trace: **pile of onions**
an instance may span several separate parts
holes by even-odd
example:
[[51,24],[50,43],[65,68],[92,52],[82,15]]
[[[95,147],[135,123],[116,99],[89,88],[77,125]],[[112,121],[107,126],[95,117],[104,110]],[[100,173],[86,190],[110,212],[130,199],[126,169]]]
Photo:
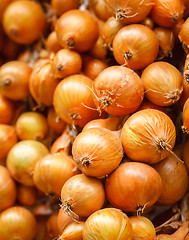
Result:
[[87,177],[87,176],[83,174],[79,174],[77,175],[72,177],[68,180],[66,182],[63,186],[61,191],[61,195],[62,209],[63,207],[65,213],[73,219],[77,221],[79,220],[79,216],[82,217],[88,217],[94,212],[102,208],[103,205],[105,200],[105,191],[102,182],[99,180],[91,177]]
[[111,66],[102,71],[93,82],[93,86],[94,100],[98,110],[104,109],[107,113],[115,115],[124,115],[129,114],[135,111],[140,105],[143,99],[144,93],[144,89],[143,84],[139,76],[132,70],[128,68],[120,66]]
[[160,196],[162,189],[162,181],[160,176],[156,170],[150,166],[144,163],[134,162],[127,162],[120,165],[114,172],[110,174],[106,180],[106,184],[105,185],[107,198],[110,202],[114,206],[125,211],[134,212],[142,212],[151,206],[157,201]]
[[129,219],[126,214],[125,214],[118,209],[114,208],[104,208],[104,209],[97,211],[91,215],[89,217],[86,221],[84,226],[83,233],[83,240],[100,239],[116,240],[115,239],[123,240],[127,239],[128,240],[132,240],[133,238],[133,232],[131,223]]
[[141,110],[135,113],[127,119],[122,129],[121,135],[121,139],[125,153],[131,159],[135,161],[139,161],[149,163],[151,164],[162,160],[169,155],[170,152],[173,148],[175,143],[176,137],[176,132],[175,127],[171,119],[164,113],[158,110],[152,109],[144,109],[146,110]]
[[72,151],[74,161],[78,168],[85,174],[89,176],[98,177],[102,177],[110,173],[117,168],[121,161],[123,156],[123,149],[119,137],[115,135],[112,131],[106,129],[100,128],[90,128],[80,133],[76,138],[73,144]]

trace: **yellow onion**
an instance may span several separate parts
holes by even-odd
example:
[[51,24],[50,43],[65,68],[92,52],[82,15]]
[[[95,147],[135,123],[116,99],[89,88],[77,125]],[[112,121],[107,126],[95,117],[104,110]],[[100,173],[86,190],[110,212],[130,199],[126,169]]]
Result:
[[12,101],[10,100],[9,100],[2,95],[0,93],[0,124],[10,124],[12,119],[13,119],[14,115],[14,106]]
[[49,152],[46,146],[40,142],[39,142],[35,140],[22,140],[14,145],[9,152],[6,162],[8,168],[13,178],[18,181],[18,182],[28,186],[32,186],[34,185],[33,178],[33,173],[35,166],[35,165],[39,159],[43,157],[49,153]]
[[161,61],[163,62],[155,62],[146,67],[143,72],[141,78],[144,84],[145,93],[145,97],[153,103],[157,105],[164,106],[168,106],[173,104],[178,101],[182,93],[183,89],[183,79],[181,74],[178,69],[171,64],[166,62]]
[[139,161],[144,162],[151,164],[160,161],[169,155],[170,152],[173,148],[175,143],[176,137],[176,132],[175,127],[171,119],[164,113],[158,110],[152,109],[144,109],[146,110],[141,110],[135,113],[128,118],[123,126],[121,135],[123,147],[126,154],[129,158],[135,161]]
[[182,42],[183,48],[187,54],[189,51],[189,30],[188,32],[189,26],[189,16],[182,25],[178,36],[181,42]]
[[54,211],[56,212],[53,212],[47,220],[46,224],[48,235],[51,238],[49,239],[54,239],[59,237],[59,232],[60,234],[57,222],[58,216],[58,211]]
[[175,40],[174,37],[173,31],[167,28],[159,27],[157,27],[153,29],[159,41],[159,50],[158,59],[161,59],[165,57],[172,57],[172,52],[174,45]]
[[63,186],[61,192],[61,197],[62,207],[67,215],[72,217],[73,219],[77,221],[79,220],[79,216],[82,217],[87,217],[97,210],[101,209],[104,203],[105,199],[105,192],[104,187],[101,181],[95,178],[89,177],[83,174],[79,174],[77,175],[72,177],[66,181],[66,182]]
[[56,88],[54,94],[54,99],[53,103],[55,110],[60,117],[66,122],[70,124],[78,125],[82,127],[88,122],[98,117],[98,113],[95,109],[95,105],[94,103],[91,89],[92,85],[92,80],[89,78],[83,75],[79,74],[69,76],[61,81],[60,82]]
[[74,220],[69,216],[65,213],[63,208],[62,207],[59,211],[57,218],[57,222],[59,231],[61,234],[67,226],[71,224]]
[[9,172],[7,168],[0,165],[0,211],[1,211],[14,205],[16,198],[17,191],[16,190],[16,185]]
[[151,0],[125,0],[127,1],[119,0],[105,0],[107,7],[108,10],[114,15],[117,20],[125,24],[136,23],[137,23],[145,19],[149,13],[153,5],[153,1]]
[[170,205],[175,203],[182,199],[188,190],[189,182],[188,172],[186,167],[185,164],[178,160],[178,159],[175,155],[171,154],[168,157],[157,163],[153,165],[153,166],[159,174],[162,180],[163,186],[161,194],[157,202],[157,204],[162,205]]
[[143,216],[133,216],[129,218],[129,219],[132,225],[133,231],[133,240],[154,240],[156,233],[155,228],[152,222],[147,218]]
[[74,161],[79,169],[85,174],[89,176],[100,177],[104,176],[112,172],[120,163],[123,156],[123,151],[122,146],[120,140],[114,133],[109,130],[100,128],[90,128],[80,133],[76,138],[73,144],[72,151]]
[[183,14],[184,10],[184,6],[183,1],[177,0],[154,0],[154,5],[151,12],[151,16],[155,23],[163,27],[171,27],[175,25],[180,19],[182,19]]
[[3,211],[0,215],[0,239],[3,240],[21,239],[24,240],[30,240],[34,239],[36,232],[37,223],[35,218],[33,214],[30,211],[23,207],[18,206],[14,206],[7,209]]
[[17,196],[18,202],[22,205],[27,206],[31,206],[35,204],[37,200],[37,189],[35,187],[31,186],[27,186],[20,184],[18,185]]
[[48,124],[47,120],[41,113],[35,112],[27,112],[20,114],[20,115],[17,120],[15,126],[17,134],[20,140],[30,140],[28,139],[35,140],[41,140],[45,138],[47,136],[48,132]]
[[75,222],[72,223],[67,226],[64,230],[59,239],[62,240],[83,240],[83,233],[84,223],[86,222],[80,221],[79,223]]
[[74,175],[74,171],[73,170],[75,166],[75,165],[72,160],[72,157],[63,152],[59,153],[57,153],[48,155],[42,158],[36,163],[35,168],[33,174],[33,178],[34,182],[38,189],[39,189],[46,194],[55,195],[59,196],[61,191],[61,189],[64,184],[68,179]]
[[122,240],[133,240],[133,231],[132,226],[129,219],[126,214],[125,214],[121,211],[119,209],[111,208],[104,208],[104,209],[97,211],[91,215],[89,217],[86,221],[84,226],[83,233],[83,240],[113,240],[117,239]]
[[134,70],[138,70],[144,68],[154,61],[158,54],[159,48],[159,43],[157,38],[154,32],[149,28],[141,24],[130,24],[120,29],[115,36],[113,42],[113,54],[117,62],[121,65],[123,65]]

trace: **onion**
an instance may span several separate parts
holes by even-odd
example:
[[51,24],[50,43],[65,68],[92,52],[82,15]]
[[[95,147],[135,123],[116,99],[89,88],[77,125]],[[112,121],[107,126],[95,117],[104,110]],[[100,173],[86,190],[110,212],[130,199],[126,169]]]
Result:
[[143,100],[144,92],[143,84],[139,76],[135,72],[128,68],[120,66],[111,66],[102,71],[93,82],[94,100],[98,110],[104,109],[108,113],[114,115],[125,115],[134,112],[139,106]]
[[183,124],[182,128],[183,132],[189,134],[189,116],[188,118],[189,114],[189,97],[184,104],[183,111]]
[[58,116],[53,107],[50,107],[48,110],[47,119],[49,127],[54,131],[59,134],[61,134],[64,130],[66,127],[66,123]]
[[183,45],[183,48],[187,54],[189,51],[189,36],[188,32],[189,26],[189,18],[186,19],[186,20],[182,25],[178,36]]
[[165,113],[165,114],[169,113],[166,111],[166,108],[162,106],[159,106],[149,101],[148,99],[144,98],[142,103],[137,110],[137,111],[142,110],[149,109],[153,109],[161,111]]
[[7,157],[6,163],[9,170],[13,178],[19,182],[27,186],[33,186],[34,184],[32,176],[35,165],[40,158],[43,157],[49,153],[49,152],[45,145],[42,144],[42,143],[35,140],[24,140],[15,144],[11,149]]
[[38,196],[37,195],[37,189],[35,187],[22,185],[23,184],[19,184],[18,187],[18,191],[17,196],[18,202],[22,205],[27,206],[31,206],[35,204],[37,200]]
[[59,44],[57,39],[56,32],[54,31],[52,31],[48,36],[45,43],[46,47],[46,48],[50,53],[51,51],[55,53],[59,51],[61,48],[60,44]]
[[9,100],[2,95],[0,93],[0,124],[10,124],[12,119],[13,119],[14,113],[14,106],[13,102]]
[[74,161],[79,169],[85,174],[89,176],[102,177],[112,172],[120,163],[123,156],[123,152],[120,140],[114,133],[109,130],[100,128],[92,128],[84,131],[79,134],[76,138],[73,144],[72,151]]
[[102,30],[102,37],[105,43],[110,50],[112,50],[112,46],[113,40],[117,32],[123,27],[124,27],[124,24],[121,23],[116,20],[117,19],[113,17],[109,17],[111,18],[108,18],[106,22],[104,24]]
[[84,66],[83,67],[83,72],[85,75],[93,80],[98,76],[100,72],[101,72],[106,68],[109,66],[101,60],[94,58],[90,59],[92,60],[86,61],[86,62]]
[[0,71],[0,94],[12,100],[21,100],[25,98],[29,95],[29,80],[32,70],[26,63],[19,61],[9,61],[1,66]]
[[16,127],[16,132],[20,140],[30,140],[28,139],[35,140],[41,140],[45,138],[47,136],[48,132],[48,124],[47,120],[41,113],[35,112],[27,112],[20,114],[16,122],[15,129]]
[[72,223],[65,228],[60,237],[60,240],[83,240],[83,233],[82,235],[83,231],[84,225],[85,222],[80,221],[79,223],[75,222]]
[[104,119],[96,119],[91,121],[86,124],[82,130],[83,131],[84,131],[91,128],[104,128],[108,129],[112,131],[116,131],[120,129],[122,125],[123,120],[124,122],[124,117],[121,116],[117,117],[119,116],[114,116]]
[[82,11],[78,9],[73,9],[75,10],[70,10],[62,14],[60,18],[57,20],[55,28],[59,44],[64,48],[68,48],[79,52],[83,52],[87,51],[93,46],[97,39],[99,34],[98,22],[97,21],[88,11]]
[[36,102],[41,106],[45,105],[46,106],[51,106],[53,102],[53,96],[55,89],[59,82],[54,76],[51,66],[48,59],[44,59],[35,64],[34,67],[33,71],[29,80],[29,85],[30,93]]
[[154,0],[154,5],[151,12],[151,16],[155,23],[163,27],[172,27],[182,18],[184,10],[184,6],[183,1],[177,0]]
[[169,29],[161,27],[157,27],[153,29],[159,41],[159,45],[160,51],[159,49],[158,59],[161,59],[165,57],[172,57],[172,52],[174,45],[175,40],[174,37],[173,31]]
[[183,159],[186,166],[189,172],[189,141],[188,139],[184,145],[183,154]]
[[17,192],[16,189],[16,185],[14,181],[11,177],[9,172],[7,168],[0,165],[0,211],[1,211],[14,205],[14,204],[16,200],[16,196]]
[[57,218],[57,221],[59,232],[62,233],[66,227],[70,225],[74,220],[69,216],[65,213],[63,208],[62,207],[59,211]]
[[31,240],[35,237],[37,224],[34,216],[30,211],[23,207],[15,206],[16,207],[11,207],[3,211],[0,215],[0,227],[1,225],[0,232],[0,239],[3,240],[21,239],[24,240]]
[[156,233],[155,228],[153,224],[148,218],[141,216],[133,216],[129,218],[129,219],[132,225],[133,231],[133,240],[143,240],[141,239],[150,240],[154,240],[155,236],[156,238]]
[[132,69],[135,70],[143,69],[144,68],[148,65],[154,61],[158,54],[159,49],[159,45],[158,40],[154,32],[149,28],[141,24],[130,24],[120,29],[115,36],[113,42],[113,54],[117,62],[121,65],[123,65]]
[[153,1],[151,0],[129,0],[125,1],[121,0],[105,0],[107,7],[107,9],[113,13],[116,19],[117,20],[125,24],[137,23],[145,19],[150,12],[153,5]]
[[147,17],[140,23],[144,25],[145,25],[145,26],[150,28],[151,29],[155,28],[154,27],[154,21],[151,19],[153,18]]
[[126,214],[125,214],[118,209],[112,208],[104,208],[104,209],[97,211],[90,216],[89,217],[85,223],[83,231],[83,240],[99,240],[99,239],[103,240],[107,239],[110,240],[120,239],[118,240],[132,240],[133,238],[133,233],[132,226],[129,219]]
[[76,9],[78,8],[80,4],[80,0],[60,0],[62,1],[56,0],[51,0],[51,6],[53,10],[56,14],[60,16],[61,15],[65,12],[66,12],[72,9]]
[[98,113],[95,109],[95,105],[93,100],[91,88],[92,86],[92,80],[89,78],[85,76],[80,74],[75,74],[77,75],[72,75],[62,80],[58,85],[55,90],[54,95],[54,100],[53,104],[56,112],[64,121],[70,124],[78,125],[82,127],[88,122],[98,117]]
[[173,104],[178,101],[182,93],[183,89],[183,79],[181,73],[173,65],[166,62],[155,62],[151,64],[143,71],[141,78],[144,84],[145,94],[146,98],[147,98],[153,103],[157,105],[164,106],[169,106]]
[[15,128],[16,127],[5,124],[0,124],[0,153],[0,158],[1,160],[6,159],[7,155],[11,149],[17,142],[18,141]]
[[45,13],[44,13],[42,8],[40,4],[36,2],[23,0],[25,1],[15,1],[10,4],[9,5],[6,9],[3,16],[3,26],[6,33],[9,37],[10,38],[14,41],[21,44],[30,44],[39,38],[42,34],[44,30],[46,23]]
[[97,18],[102,20],[105,21],[110,17],[112,16],[111,12],[109,11],[108,10],[107,6],[104,0],[90,0],[89,3],[89,10],[97,16]]
[[106,180],[106,184],[105,185],[107,198],[113,206],[120,208],[122,210],[132,212],[142,212],[146,209],[152,206],[158,199],[161,193],[162,187],[162,181],[159,174],[155,169],[148,165],[144,163],[134,162],[127,162],[120,165],[114,172],[110,174]]
[[35,168],[33,174],[33,178],[34,182],[38,189],[39,189],[46,194],[55,195],[59,196],[61,192],[61,189],[64,184],[68,179],[74,175],[74,171],[73,170],[75,166],[72,160],[72,157],[68,156],[66,153],[60,152],[62,153],[59,153],[48,155],[42,158],[36,163]]
[[64,78],[70,75],[80,73],[80,72],[82,65],[82,60],[80,54],[74,51],[68,50],[70,49],[61,49],[53,56],[55,57],[51,57],[51,65],[54,77],[57,78]]
[[145,162],[151,164],[160,161],[169,155],[170,151],[173,149],[175,142],[176,136],[175,127],[171,119],[164,113],[160,111],[152,109],[145,109],[147,110],[142,110],[135,113],[130,117],[126,121],[122,129],[122,137],[121,135],[123,147],[126,154],[129,158],[135,161],[140,161]]
[[183,198],[188,189],[189,184],[189,180],[188,173],[186,166],[173,155],[171,153],[169,156],[160,162],[157,163],[153,165],[153,166],[159,174],[162,180],[163,186],[161,194],[157,202],[158,205],[171,205],[177,202]]
[[62,207],[67,215],[72,217],[73,219],[77,221],[79,220],[79,216],[82,217],[87,217],[97,210],[101,209],[104,203],[105,199],[105,191],[103,185],[100,180],[90,177],[88,177],[83,174],[79,174],[70,178],[63,186],[61,191],[61,195]]
[[53,239],[57,238],[58,239],[60,231],[59,233],[59,231],[57,222],[58,216],[58,211],[55,211],[47,220],[46,224],[48,235],[51,238],[49,239]]

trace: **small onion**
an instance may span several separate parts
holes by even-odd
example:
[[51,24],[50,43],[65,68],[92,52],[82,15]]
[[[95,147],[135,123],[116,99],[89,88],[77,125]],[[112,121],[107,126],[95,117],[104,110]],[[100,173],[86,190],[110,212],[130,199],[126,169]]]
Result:
[[12,126],[5,124],[0,124],[0,159],[6,159],[7,155],[11,149],[17,142],[18,141],[16,131],[14,126]]
[[129,219],[132,225],[133,231],[133,240],[154,240],[155,236],[156,238],[156,233],[155,228],[152,222],[147,218],[143,216],[133,216],[129,218]]
[[21,100],[25,98],[29,95],[29,80],[32,70],[26,63],[19,61],[14,60],[16,61],[10,61],[2,65],[0,69],[0,93],[4,96],[12,100]]
[[103,20],[101,21],[106,21],[108,18],[112,16],[112,13],[109,11],[108,10],[106,4],[104,0],[90,0],[89,3],[89,10],[97,16],[97,18]]
[[173,104],[178,101],[182,93],[183,89],[183,79],[181,74],[178,69],[171,64],[166,62],[161,61],[163,62],[155,62],[146,67],[143,72],[141,78],[144,84],[145,93],[145,97],[153,103],[160,106],[169,106]]
[[51,6],[53,10],[56,14],[60,16],[61,15],[65,12],[66,12],[72,9],[76,9],[78,8],[80,4],[80,0],[60,0],[62,1],[56,0],[51,0]]
[[39,3],[31,1],[27,1],[25,0],[23,1],[13,1],[6,9],[3,16],[3,26],[6,33],[9,37],[9,38],[18,43],[23,44],[31,44],[41,36],[44,30],[46,22],[45,14],[42,7]]
[[87,11],[82,11],[78,9],[73,9],[75,10],[70,10],[62,14],[56,23],[55,29],[57,36],[59,44],[64,48],[75,50],[79,52],[84,52],[89,50],[95,43],[98,37],[99,33],[98,23],[96,19]]
[[144,163],[134,162],[127,162],[122,164],[112,173],[107,177],[105,185],[107,198],[113,206],[115,206],[125,211],[134,212],[142,212],[146,209],[152,206],[158,199],[161,193],[162,187],[162,181],[159,174],[155,169],[148,165]]
[[93,100],[91,88],[92,86],[92,80],[89,78],[83,75],[79,74],[69,76],[61,81],[60,82],[56,88],[54,94],[54,99],[53,103],[55,110],[60,117],[66,122],[70,124],[78,125],[82,127],[88,122],[98,117],[98,113],[95,109],[95,105]]
[[16,185],[9,172],[7,168],[0,165],[0,212],[5,209],[10,207],[13,206],[16,200],[16,196],[17,192],[16,189]]
[[179,0],[154,0],[154,5],[151,12],[151,16],[155,23],[162,27],[172,27],[182,18],[184,10],[184,6],[183,1]]
[[38,189],[39,189],[46,194],[55,195],[59,196],[61,192],[61,189],[64,184],[68,179],[74,175],[74,171],[73,170],[75,166],[72,160],[72,157],[62,152],[60,153],[59,153],[48,155],[42,158],[36,163],[33,174],[33,178],[34,182]]
[[86,220],[83,231],[83,240],[113,240],[117,239],[122,240],[133,240],[133,233],[132,226],[129,219],[126,214],[125,214],[118,209],[114,208],[104,208],[104,209],[97,211],[94,213]]
[[139,106],[143,100],[144,92],[143,84],[139,76],[132,70],[128,68],[120,66],[111,66],[102,71],[93,82],[94,100],[98,110],[104,109],[108,113],[114,115],[125,115],[134,112]]
[[53,239],[57,238],[58,239],[60,231],[59,233],[59,231],[57,222],[58,216],[58,211],[55,211],[55,212],[51,214],[49,218],[47,220],[46,224],[48,235],[51,238],[49,239]]
[[151,19],[153,18],[147,17],[140,23],[150,28],[151,29],[155,28],[154,27],[154,21]]
[[51,65],[54,77],[57,78],[64,78],[70,75],[80,73],[80,72],[82,65],[82,60],[80,54],[74,51],[68,50],[70,49],[60,49],[51,59]]
[[162,205],[171,205],[177,202],[183,198],[188,189],[189,184],[189,180],[188,173],[186,166],[180,161],[179,161],[177,157],[171,154],[168,157],[161,161],[153,165],[155,169],[159,174],[162,180],[163,186],[161,194],[157,202],[157,204]]
[[113,13],[116,19],[117,20],[125,24],[136,23],[137,23],[145,19],[150,12],[153,5],[153,0],[129,0],[125,1],[121,0],[105,0],[107,7],[107,9]]
[[47,136],[48,132],[48,124],[47,120],[41,113],[35,112],[27,112],[20,114],[20,115],[17,120],[15,125],[16,131],[17,134],[20,140],[41,140],[45,138]]
[[61,235],[59,239],[62,240],[83,240],[83,230],[85,222],[81,221],[79,223],[75,222],[72,223],[65,228]]
[[122,129],[122,137],[121,135],[123,147],[126,154],[129,158],[135,161],[139,161],[144,162],[151,164],[160,161],[169,155],[170,151],[173,149],[175,142],[176,136],[176,132],[175,127],[171,119],[164,113],[160,111],[153,109],[148,109],[144,110],[141,110],[135,113],[130,117],[126,121]]
[[63,132],[66,127],[66,123],[58,116],[53,107],[50,107],[48,111],[47,118],[48,124],[51,129],[57,133],[60,134]]
[[18,181],[18,182],[28,186],[33,186],[34,184],[32,176],[35,165],[40,158],[43,157],[49,153],[49,152],[45,145],[42,144],[42,143],[35,140],[22,140],[14,145],[9,152],[7,158],[6,163],[9,170],[13,178]]
[[0,93],[0,124],[10,124],[12,119],[13,119],[14,113],[14,106],[13,102],[9,100],[2,95]]
[[123,151],[122,146],[120,140],[114,133],[109,130],[100,128],[90,128],[80,133],[76,138],[73,144],[72,148],[72,152],[74,161],[79,169],[85,174],[89,176],[100,177],[104,176],[110,173],[118,166],[122,159],[123,155]]
[[158,54],[159,49],[159,45],[158,40],[154,32],[149,28],[141,24],[130,24],[120,29],[115,36],[113,42],[113,54],[117,62],[121,65],[123,65],[132,69],[135,70],[143,69],[144,68],[148,65],[154,61]]
[[184,104],[183,111],[183,124],[182,128],[183,132],[189,134],[189,97]]
[[37,189],[35,187],[31,186],[27,186],[20,184],[19,183],[18,188],[17,192],[18,190],[17,196],[18,202],[22,205],[27,206],[31,206],[35,204],[37,200]]
[[62,207],[59,211],[57,218],[57,221],[59,232],[62,233],[66,227],[70,225],[74,220],[69,216],[65,213],[63,208]]
[[85,176],[87,175],[81,174],[77,174],[79,175],[74,176],[67,180],[65,184],[63,186],[61,191],[61,195],[62,207],[67,215],[72,217],[73,219],[77,221],[79,220],[79,216],[82,217],[87,217],[97,210],[101,209],[104,203],[105,199],[105,192],[104,187],[100,180],[99,180],[95,178]]
[[0,215],[0,239],[3,240],[21,239],[24,240],[32,240],[35,236],[36,232],[37,224],[36,220],[34,216],[30,211],[23,207],[15,206],[7,209],[3,211]]
[[46,48],[50,53],[51,51],[55,53],[59,51],[61,48],[60,44],[59,44],[57,39],[56,32],[54,31],[52,31],[48,36],[45,43],[46,47]]
[[175,40],[174,37],[173,31],[169,29],[161,27],[157,27],[153,29],[159,41],[159,50],[158,59],[161,59],[165,57],[172,57],[172,52],[174,45]]

